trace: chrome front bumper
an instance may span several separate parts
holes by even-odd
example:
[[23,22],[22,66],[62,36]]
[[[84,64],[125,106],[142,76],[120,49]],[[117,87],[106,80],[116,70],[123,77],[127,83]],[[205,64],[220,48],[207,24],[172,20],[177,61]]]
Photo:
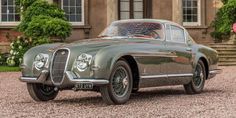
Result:
[[208,78],[210,79],[216,76],[216,74],[219,74],[223,72],[223,70],[219,69],[214,69],[216,70],[209,71],[209,77]]
[[[65,73],[65,77],[64,81],[65,79],[69,80],[69,84],[75,85],[79,83],[92,83],[94,85],[105,85],[109,83],[109,81],[108,80],[98,79],[85,79],[77,77],[74,73],[70,71],[66,71]],[[45,82],[47,79],[49,75],[49,72],[47,70],[43,70],[40,75],[39,77],[20,77],[20,81],[30,83],[45,83]],[[68,84],[67,82],[66,84]]]

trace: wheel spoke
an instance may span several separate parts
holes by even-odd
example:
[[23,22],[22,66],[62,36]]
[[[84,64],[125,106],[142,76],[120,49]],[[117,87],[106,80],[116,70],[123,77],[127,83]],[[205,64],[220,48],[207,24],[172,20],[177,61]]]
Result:
[[128,77],[126,69],[122,67],[119,67],[115,72],[115,73],[112,80],[112,84],[114,91],[115,92],[117,96],[123,96],[126,92],[128,88],[128,86],[127,88],[129,82],[128,81]]

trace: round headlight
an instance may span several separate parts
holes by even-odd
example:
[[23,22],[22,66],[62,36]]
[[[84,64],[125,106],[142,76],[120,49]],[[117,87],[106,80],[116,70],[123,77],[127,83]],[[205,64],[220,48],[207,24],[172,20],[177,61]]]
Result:
[[38,70],[42,69],[45,65],[47,63],[48,59],[49,56],[47,54],[43,54],[42,53],[38,54],[35,58],[34,63],[35,68]]
[[91,63],[92,61],[92,55],[86,54],[84,53],[79,56],[78,57],[76,61],[76,66],[79,71],[85,71]]

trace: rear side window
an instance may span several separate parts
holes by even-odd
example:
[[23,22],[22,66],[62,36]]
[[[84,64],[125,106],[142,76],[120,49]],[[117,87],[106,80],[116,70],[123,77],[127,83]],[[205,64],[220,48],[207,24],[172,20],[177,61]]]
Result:
[[176,42],[185,43],[185,39],[184,30],[181,28],[175,26],[171,26],[171,33],[172,41]]

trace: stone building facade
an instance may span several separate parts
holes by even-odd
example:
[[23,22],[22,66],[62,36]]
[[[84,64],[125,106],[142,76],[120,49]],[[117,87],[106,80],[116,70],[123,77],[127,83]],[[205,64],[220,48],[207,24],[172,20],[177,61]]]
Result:
[[[65,10],[67,19],[72,23],[73,28],[72,35],[67,39],[71,41],[83,39],[92,38],[96,37],[103,29],[113,21],[121,19],[145,18],[160,19],[164,19],[173,21],[178,23],[184,26],[190,33],[196,42],[205,44],[208,43],[212,43],[214,39],[210,36],[210,32],[215,28],[211,28],[210,25],[215,16],[217,9],[223,4],[218,0],[47,0],[51,3],[55,3],[61,8]],[[6,50],[8,43],[7,44],[6,34],[10,34],[14,36],[20,35],[13,29],[19,24],[20,18],[19,13],[15,13],[15,6],[14,4],[15,0],[0,0],[0,40],[0,48]],[[7,45],[5,49],[3,45]]]

